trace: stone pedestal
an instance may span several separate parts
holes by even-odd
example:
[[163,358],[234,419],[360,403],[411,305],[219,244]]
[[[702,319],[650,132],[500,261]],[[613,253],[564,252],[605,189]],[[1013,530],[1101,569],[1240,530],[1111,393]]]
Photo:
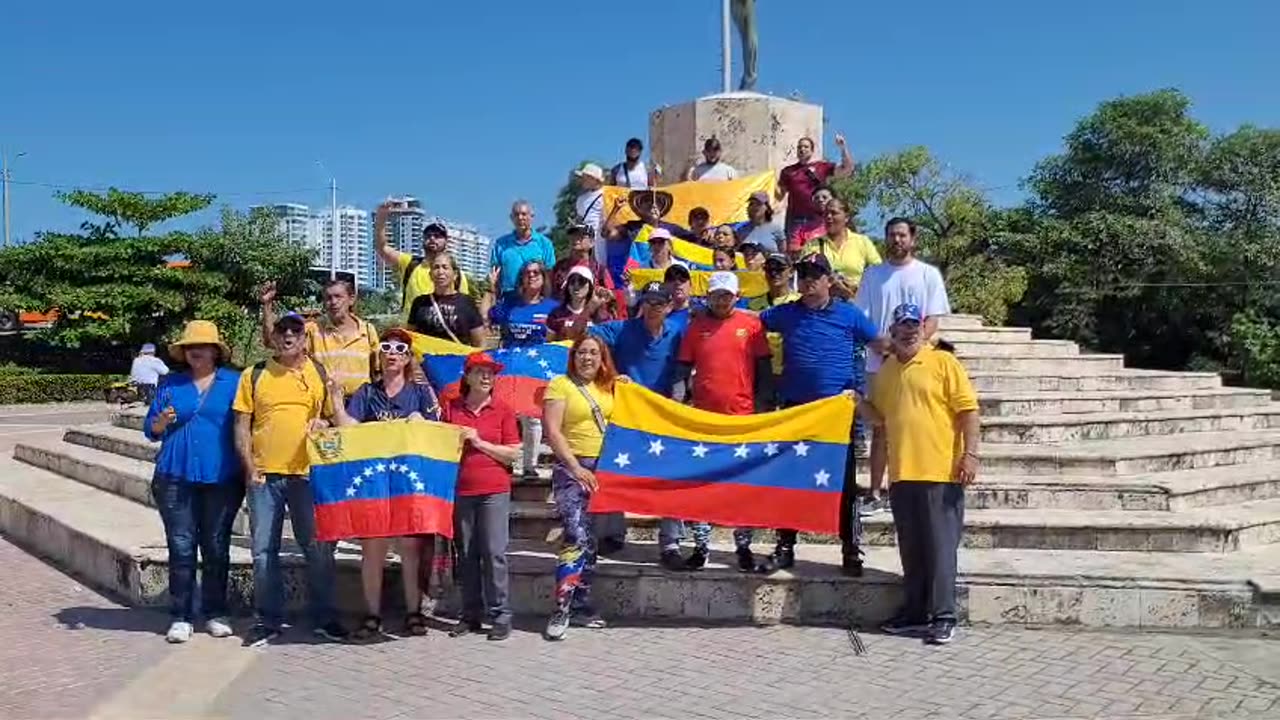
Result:
[[816,156],[822,157],[823,111],[821,106],[750,92],[732,92],[704,97],[681,105],[667,107],[654,111],[649,120],[651,156],[662,166],[664,184],[681,181],[695,156],[700,159],[704,140],[713,136],[721,140],[723,160],[745,175],[771,170],[775,172],[795,161],[797,140],[807,136],[816,142]]

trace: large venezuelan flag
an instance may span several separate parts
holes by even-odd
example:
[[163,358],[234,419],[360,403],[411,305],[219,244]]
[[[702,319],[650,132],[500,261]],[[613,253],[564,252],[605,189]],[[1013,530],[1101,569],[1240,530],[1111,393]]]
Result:
[[460,432],[454,425],[425,421],[390,421],[368,423],[323,431],[309,436],[310,480],[314,497],[317,540],[328,541],[343,539],[433,534],[453,535],[453,503],[462,442]]
[[790,528],[822,533],[836,533],[854,400],[843,395],[776,412],[743,416],[724,415],[691,408],[664,398],[631,382],[616,385],[614,408],[596,470],[600,487],[591,500],[591,512],[621,512],[704,521],[727,526]]
[[[505,366],[495,381],[493,396],[509,405],[518,414],[540,417],[543,392],[550,379],[567,371],[568,343],[559,342],[536,345],[531,347],[487,350],[490,355]],[[458,396],[463,367],[466,357],[479,349],[473,347],[411,332],[415,355],[420,356],[425,374],[443,402]]]
[[[762,191],[774,196],[777,180],[777,172],[763,172],[731,181],[715,182],[683,182],[662,186],[653,190],[670,194],[672,198],[671,206],[661,219],[665,221],[686,227],[690,210],[700,206],[708,210],[712,225],[730,224],[745,221],[747,201],[752,193]],[[605,186],[602,207],[608,209],[614,207],[617,198],[629,195],[631,190],[625,187]],[[619,211],[616,218],[618,223],[639,219],[630,207],[624,205]]]

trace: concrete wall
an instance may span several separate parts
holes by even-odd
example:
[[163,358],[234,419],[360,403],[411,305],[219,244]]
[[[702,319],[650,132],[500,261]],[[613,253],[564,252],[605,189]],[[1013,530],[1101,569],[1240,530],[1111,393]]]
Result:
[[665,184],[682,179],[695,155],[700,159],[703,142],[713,136],[720,139],[723,149],[723,159],[744,175],[770,170],[776,171],[795,161],[795,145],[800,138],[807,136],[815,139],[818,155],[822,153],[823,111],[821,106],[747,92],[734,92],[704,97],[687,103],[655,110],[650,117],[650,153],[663,169]]

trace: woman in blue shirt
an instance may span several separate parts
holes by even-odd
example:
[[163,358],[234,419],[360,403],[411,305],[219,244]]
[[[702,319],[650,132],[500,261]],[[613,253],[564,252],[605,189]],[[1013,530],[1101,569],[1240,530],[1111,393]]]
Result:
[[203,569],[201,581],[201,604],[210,636],[229,637],[232,633],[226,599],[228,578],[231,528],[245,494],[241,465],[234,448],[232,404],[241,374],[222,365],[231,357],[213,322],[197,320],[188,322],[180,339],[169,346],[170,356],[186,367],[163,377],[144,421],[144,432],[148,439],[160,442],[151,492],[164,524],[169,556],[169,590],[172,622],[165,638],[172,643],[186,642],[192,635],[198,549]]
[[492,293],[487,293],[481,305],[489,322],[500,329],[502,348],[533,346],[547,342],[547,317],[557,306],[556,301],[548,296],[548,268],[539,260],[527,262],[520,270],[516,290],[505,294],[496,305],[492,304]]
[[[340,427],[369,422],[400,420],[440,420],[439,401],[429,385],[414,382],[412,338],[403,328],[390,328],[382,333],[379,347],[382,376],[378,381],[364,384],[344,402],[342,385],[331,377],[328,386],[335,410],[334,424]],[[367,614],[351,637],[358,641],[370,641],[383,633],[380,609],[384,568],[391,538],[362,538],[361,578]],[[411,635],[424,635],[427,631],[426,617],[422,614],[419,572],[424,563],[428,568],[435,556],[433,540],[428,546],[426,536],[399,537],[397,544],[401,560],[401,572],[407,612],[404,629]]]

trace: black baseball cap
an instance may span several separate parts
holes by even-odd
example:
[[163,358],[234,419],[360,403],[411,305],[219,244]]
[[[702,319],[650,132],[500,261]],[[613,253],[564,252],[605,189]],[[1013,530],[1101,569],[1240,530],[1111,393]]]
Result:
[[688,268],[680,264],[673,264],[666,269],[664,276],[664,282],[685,282],[691,280],[691,274]]
[[664,303],[668,303],[672,301],[672,295],[662,282],[653,281],[646,284],[641,291],[641,302],[660,301]]
[[633,137],[629,139],[626,143],[626,148],[632,148],[632,147],[643,150],[643,142],[638,138]]
[[821,274],[828,275],[832,273],[832,268],[829,261],[825,255],[821,253],[812,253],[798,260],[795,266],[798,273],[812,272],[816,270]]
[[448,238],[448,232],[446,226],[441,223],[433,222],[425,226],[423,230],[423,237],[433,237]]
[[715,149],[721,149],[721,144],[719,140],[714,137],[705,139],[707,140],[704,143],[704,150]]
[[760,244],[753,242],[743,242],[737,247],[738,252],[745,255],[763,254],[764,248]]

